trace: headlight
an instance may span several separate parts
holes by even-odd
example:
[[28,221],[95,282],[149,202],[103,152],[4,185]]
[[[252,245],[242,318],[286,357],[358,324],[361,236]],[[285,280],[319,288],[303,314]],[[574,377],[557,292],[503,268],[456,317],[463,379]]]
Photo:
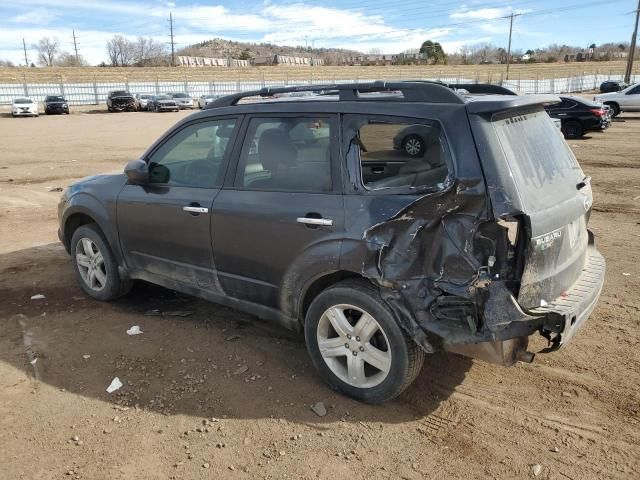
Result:
[[68,108],[68,104],[65,103],[61,106],[63,106],[63,108]]

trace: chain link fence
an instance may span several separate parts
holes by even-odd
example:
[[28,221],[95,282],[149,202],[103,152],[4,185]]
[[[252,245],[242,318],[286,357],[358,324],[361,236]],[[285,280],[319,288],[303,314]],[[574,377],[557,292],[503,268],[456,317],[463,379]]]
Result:
[[[0,83],[0,104],[10,104],[14,98],[26,96],[40,102],[48,95],[63,95],[71,105],[95,105],[105,103],[108,92],[114,90],[126,90],[132,93],[160,94],[170,92],[184,92],[195,98],[204,95],[222,95],[263,88],[293,85],[318,85],[330,83],[366,82],[378,80],[374,78],[364,78],[356,76],[350,79],[323,78],[316,74],[305,80],[284,78],[280,79],[242,80],[213,80],[209,81],[195,80],[130,82],[126,80],[119,82],[105,82],[95,81],[83,83]],[[545,76],[539,75],[535,78],[525,78],[513,77],[507,80],[502,74],[494,76],[479,73],[473,76],[445,76],[410,78],[414,80],[431,80],[449,83],[478,83],[480,78],[489,83],[501,85],[524,94],[551,94],[574,93],[596,90],[604,80],[623,80],[623,74],[591,74],[565,77]],[[640,81],[640,75],[633,75],[632,83]]]

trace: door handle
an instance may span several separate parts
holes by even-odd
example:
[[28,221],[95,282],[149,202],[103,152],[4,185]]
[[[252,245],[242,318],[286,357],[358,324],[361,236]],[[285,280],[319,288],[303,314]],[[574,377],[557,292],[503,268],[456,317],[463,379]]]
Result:
[[205,207],[189,206],[183,206],[183,211],[191,213],[208,213],[209,209]]
[[331,219],[321,218],[299,217],[297,219],[298,223],[317,226],[333,226],[333,220]]

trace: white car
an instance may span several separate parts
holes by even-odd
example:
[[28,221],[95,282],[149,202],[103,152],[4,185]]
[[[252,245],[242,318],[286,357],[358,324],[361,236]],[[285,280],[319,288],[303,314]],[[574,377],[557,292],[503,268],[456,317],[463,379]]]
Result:
[[611,109],[611,116],[616,117],[621,112],[633,112],[640,111],[640,83],[637,83],[617,92],[612,92],[600,94],[594,96],[594,101],[601,103],[610,107]]
[[198,101],[198,105],[199,109],[204,109],[209,104],[213,102],[217,99],[220,98],[220,95],[213,95],[207,94],[199,97]]
[[147,105],[148,101],[152,96],[153,98],[153,94],[143,93],[137,93],[139,94],[135,94],[135,101],[136,109],[139,111],[146,111],[147,109]]
[[30,98],[26,97],[20,97],[13,100],[11,107],[11,113],[13,117],[22,116],[39,116],[38,104]]

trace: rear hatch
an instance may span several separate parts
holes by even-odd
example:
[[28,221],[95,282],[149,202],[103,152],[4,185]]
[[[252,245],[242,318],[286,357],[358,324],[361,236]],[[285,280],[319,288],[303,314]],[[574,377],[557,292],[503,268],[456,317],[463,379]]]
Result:
[[483,158],[483,163],[494,163],[484,170],[496,173],[495,178],[488,178],[495,216],[500,218],[520,218],[524,224],[520,226],[518,235],[525,235],[524,265],[518,297],[521,306],[528,309],[544,306],[563,296],[577,281],[585,266],[589,241],[587,223],[592,202],[591,187],[570,148],[548,115],[539,104],[484,116],[483,134],[492,146]]

